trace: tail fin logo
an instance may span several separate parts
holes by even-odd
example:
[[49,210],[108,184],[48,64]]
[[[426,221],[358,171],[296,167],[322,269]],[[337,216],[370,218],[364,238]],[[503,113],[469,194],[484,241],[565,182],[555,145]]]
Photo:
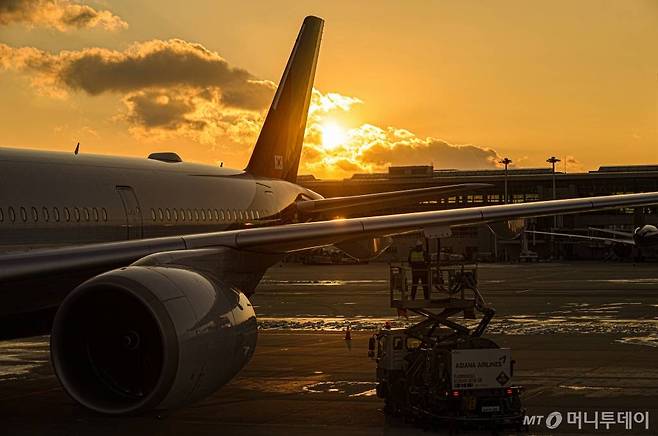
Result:
[[274,155],[274,169],[277,170],[283,170],[283,156],[281,155]]

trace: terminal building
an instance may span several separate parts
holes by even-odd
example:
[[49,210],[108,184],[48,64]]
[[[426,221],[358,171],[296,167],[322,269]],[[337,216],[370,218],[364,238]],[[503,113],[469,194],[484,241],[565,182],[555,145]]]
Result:
[[[411,206],[382,209],[378,213],[386,214],[505,204],[505,186],[507,182],[507,203],[513,203],[607,195],[658,191],[658,165],[635,165],[631,166],[604,166],[586,173],[573,173],[553,172],[551,168],[473,170],[435,169],[431,166],[393,166],[385,173],[356,174],[344,180],[323,180],[310,176],[299,175],[298,183],[326,197],[343,196],[466,183],[486,183],[492,187],[443,198],[438,198]],[[632,246],[593,240],[556,237],[527,233],[517,239],[505,239],[496,235],[486,226],[454,228],[451,237],[441,241],[442,250],[462,255],[469,260],[487,260],[512,261],[531,256],[543,259],[632,259],[650,255],[639,252]],[[565,216],[537,218],[526,220],[526,229],[531,230],[593,235],[591,227],[632,232],[636,227],[646,224],[658,225],[658,207],[651,208],[615,210]],[[407,238],[397,238],[388,256],[403,258],[411,241]]]

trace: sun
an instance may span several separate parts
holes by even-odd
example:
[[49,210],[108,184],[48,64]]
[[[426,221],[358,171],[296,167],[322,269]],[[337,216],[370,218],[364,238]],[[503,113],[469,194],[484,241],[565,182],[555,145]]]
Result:
[[321,128],[322,136],[322,144],[325,149],[332,150],[345,143],[347,136],[345,129],[339,125],[333,122],[328,122],[323,124]]

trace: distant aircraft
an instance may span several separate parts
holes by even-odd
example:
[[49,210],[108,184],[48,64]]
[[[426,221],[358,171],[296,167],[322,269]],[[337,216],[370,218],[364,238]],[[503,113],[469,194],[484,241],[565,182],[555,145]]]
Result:
[[243,171],[183,162],[176,153],[155,153],[144,159],[5,149],[0,150],[0,245],[5,254],[0,255],[0,334],[6,338],[50,333],[52,365],[66,393],[83,405],[98,412],[117,415],[179,407],[203,398],[228,382],[250,360],[257,342],[257,321],[249,298],[265,271],[289,252],[334,244],[344,247],[359,246],[361,251],[374,255],[382,249],[381,238],[402,233],[423,231],[428,236],[444,235],[451,227],[615,208],[658,205],[658,192],[504,205],[333,220],[316,220],[328,212],[373,210],[381,201],[398,204],[474,188],[480,185],[462,185],[330,199],[295,184],[324,20],[308,16],[304,21],[247,167]]
[[654,251],[658,250],[658,228],[653,225],[645,225],[637,227],[633,232],[628,232],[590,227],[590,231],[606,233],[616,237],[605,237],[575,234],[560,232],[551,232],[526,230],[526,233],[565,237],[576,239],[583,239],[600,241],[637,247],[640,251],[645,250]]

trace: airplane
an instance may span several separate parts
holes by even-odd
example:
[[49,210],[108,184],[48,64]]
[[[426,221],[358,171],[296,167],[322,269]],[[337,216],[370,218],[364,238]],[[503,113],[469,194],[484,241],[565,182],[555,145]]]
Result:
[[[654,251],[658,250],[658,227],[648,224],[645,225],[636,227],[633,232],[629,232],[591,227],[587,230],[613,235],[613,237],[605,237],[559,232],[551,232],[530,230],[526,230],[525,233],[553,236],[557,236],[578,239],[583,239],[599,241],[627,246],[636,246],[641,253],[643,250]],[[630,255],[630,252],[626,254]]]
[[0,335],[5,339],[50,333],[51,364],[61,385],[71,398],[91,410],[114,416],[183,407],[209,395],[231,380],[251,360],[257,341],[257,319],[249,298],[265,271],[289,252],[330,245],[347,246],[359,242],[372,255],[382,250],[382,239],[401,233],[422,232],[429,238],[447,234],[451,227],[510,222],[525,218],[658,204],[658,192],[595,197],[325,220],[326,211],[359,210],[362,214],[379,201],[403,203],[475,187],[464,185],[329,199],[295,184],[324,21],[311,15],[305,18],[249,161],[244,171],[184,162],[174,153],[156,153],[145,159],[6,149],[0,150],[0,246]]

